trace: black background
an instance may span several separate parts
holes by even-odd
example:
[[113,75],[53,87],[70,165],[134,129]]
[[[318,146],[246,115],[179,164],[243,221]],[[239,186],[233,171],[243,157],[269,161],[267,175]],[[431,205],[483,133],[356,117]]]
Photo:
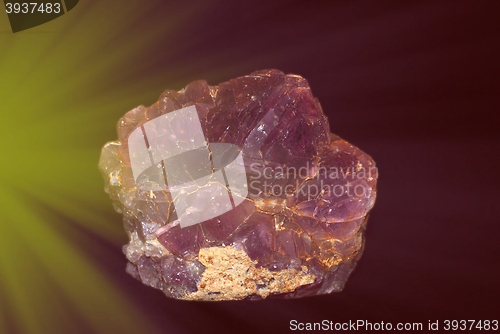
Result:
[[[373,322],[423,322],[450,319],[499,320],[500,275],[499,262],[499,133],[495,114],[499,112],[500,7],[496,1],[398,1],[346,2],[324,1],[233,1],[218,2],[203,14],[195,24],[185,26],[178,43],[190,37],[189,45],[168,60],[170,65],[193,60],[193,78],[184,78],[187,82],[200,78],[195,71],[206,72],[207,62],[196,63],[195,59],[206,58],[215,71],[206,79],[212,85],[232,78],[216,72],[218,65],[236,62],[233,78],[259,69],[274,68],[306,77],[330,121],[332,131],[356,145],[373,157],[379,169],[378,197],[367,227],[365,253],[342,293],[292,300],[279,300],[220,302],[190,302],[168,299],[161,292],[145,286],[124,273],[126,261],[120,249],[116,249],[108,270],[127,287],[131,298],[149,314],[150,321],[164,328],[167,333],[287,333],[291,319],[303,322],[365,320]],[[181,10],[188,2],[166,3],[148,19],[161,19],[162,12]],[[163,64],[153,62],[143,65],[142,72],[154,71]],[[164,52],[160,41],[157,52]]]

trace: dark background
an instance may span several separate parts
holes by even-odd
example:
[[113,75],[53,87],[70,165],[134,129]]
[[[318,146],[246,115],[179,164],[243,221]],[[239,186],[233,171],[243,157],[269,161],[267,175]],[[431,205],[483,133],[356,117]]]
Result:
[[[77,59],[71,67],[98,76],[98,83],[71,92],[71,101],[62,107],[69,107],[96,96],[109,112],[100,114],[90,125],[96,129],[106,128],[106,139],[116,140],[115,125],[121,115],[139,104],[151,105],[165,88],[180,89],[193,80],[205,79],[212,85],[262,69],[274,68],[305,77],[329,118],[332,131],[371,155],[379,167],[378,196],[367,226],[365,252],[342,293],[293,300],[278,300],[219,302],[191,302],[169,299],[159,291],[143,285],[125,273],[126,260],[118,244],[127,244],[119,213],[106,216],[121,232],[118,243],[81,228],[60,212],[60,218],[68,224],[53,225],[63,234],[75,234],[73,244],[96,264],[97,272],[111,281],[124,296],[141,310],[149,324],[165,333],[280,333],[289,331],[291,320],[306,322],[364,320],[372,322],[423,322],[445,320],[500,320],[499,303],[500,261],[499,166],[500,140],[496,115],[500,109],[500,33],[500,1],[217,1],[204,3],[201,11],[191,10],[201,6],[201,2],[181,1],[151,1],[146,9],[137,10],[122,29],[110,2],[80,1],[72,12],[53,21],[76,28],[67,31],[48,24],[15,35],[41,39],[56,31],[62,39],[73,39],[78,46],[77,29],[95,29],[98,50],[87,53],[84,47],[72,53],[53,41],[53,52],[41,53],[40,62],[64,63],[63,54]],[[43,302],[33,307],[48,317],[46,328],[71,328],[72,333],[111,333],[113,326],[106,327],[106,312],[99,326],[87,323],[77,307],[61,302],[59,311],[45,310]],[[96,180],[98,153],[104,142],[102,134],[92,136],[69,124],[67,128],[81,135],[79,145],[92,148],[91,168]],[[113,88],[124,84],[132,91],[148,90],[124,107],[117,103]],[[101,55],[130,54],[129,62],[98,62]],[[10,328],[22,328],[15,312],[6,307]],[[65,323],[58,312],[65,309],[76,315]],[[65,80],[58,79],[43,84],[65,87]],[[100,184],[91,197],[105,196]],[[83,20],[99,10],[100,20]],[[78,71],[65,73],[79,83]],[[148,47],[138,47],[138,40],[149,40]],[[113,68],[114,75],[101,75],[105,68]],[[167,35],[157,31],[163,26],[171,27]],[[111,212],[111,201],[101,201]],[[157,87],[155,92],[144,85]]]
[[[126,279],[131,293],[149,313],[151,321],[187,332],[239,332],[250,333],[287,331],[292,318],[300,322],[365,320],[375,322],[423,322],[426,327],[428,320],[499,319],[500,276],[499,261],[499,132],[495,115],[499,110],[500,8],[497,2],[436,1],[318,2],[314,1],[252,2],[226,1],[211,8],[183,37],[192,36],[197,42],[170,61],[183,60],[188,57],[213,59],[211,66],[235,60],[251,59],[263,68],[274,68],[306,77],[330,121],[332,131],[372,155],[380,171],[377,200],[368,224],[365,252],[344,291],[336,294],[292,300],[266,300],[258,302],[187,302],[172,300],[130,278]],[[117,275],[121,275],[126,262],[117,249]],[[212,84],[231,78],[215,75],[207,81]],[[151,64],[151,71],[162,64]],[[239,70],[234,76],[247,74]]]

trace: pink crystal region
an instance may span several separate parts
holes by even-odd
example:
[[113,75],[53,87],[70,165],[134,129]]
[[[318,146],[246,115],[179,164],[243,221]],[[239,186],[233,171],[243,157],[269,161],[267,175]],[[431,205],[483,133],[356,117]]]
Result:
[[[105,180],[105,190],[110,196],[117,211],[123,214],[123,221],[130,240],[123,250],[129,261],[127,271],[145,284],[161,290],[169,297],[192,300],[217,300],[279,298],[295,298],[341,291],[362,253],[364,242],[364,232],[369,212],[375,201],[377,176],[375,164],[370,156],[330,132],[328,120],[305,79],[297,75],[285,75],[276,69],[256,72],[213,86],[202,80],[192,82],[180,91],[166,90],[150,108],[140,106],[126,113],[117,123],[118,141],[107,143],[102,150],[99,166]],[[137,186],[132,173],[127,139],[135,129],[156,118],[188,106],[195,106],[208,143],[230,143],[242,149],[249,194],[233,209],[215,218],[182,229],[176,219],[172,196],[168,190],[144,190]],[[188,136],[177,140],[190,140]]]

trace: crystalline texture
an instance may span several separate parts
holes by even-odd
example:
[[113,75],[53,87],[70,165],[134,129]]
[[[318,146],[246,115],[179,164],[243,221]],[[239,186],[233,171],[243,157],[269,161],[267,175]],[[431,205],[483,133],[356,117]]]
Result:
[[[293,298],[341,291],[362,252],[367,215],[375,202],[377,175],[374,161],[366,154],[330,132],[328,121],[305,79],[296,75],[285,75],[277,69],[257,72],[222,83],[218,86],[210,86],[203,80],[193,82],[180,92],[166,90],[156,103],[148,108],[141,106],[128,112],[118,123],[118,141],[108,143],[103,148],[99,165],[105,180],[105,190],[113,200],[116,210],[124,214],[124,224],[131,240],[123,249],[129,261],[127,271],[145,284],[163,290],[168,297],[192,300],[211,300],[281,298]],[[194,158],[206,162],[193,173],[203,175],[225,170],[224,178],[210,177],[221,185],[216,192],[191,173],[183,172]],[[187,126],[179,110],[190,106],[199,119],[201,128]],[[230,168],[225,168],[220,160],[229,146],[241,149],[240,160],[234,158]],[[174,161],[166,159],[182,148],[191,146],[199,150]],[[178,190],[173,178],[195,181],[188,191]],[[150,158],[162,164],[154,164],[144,174],[137,173],[138,168],[145,171]],[[204,221],[188,226],[179,223],[187,218]],[[221,206],[228,206],[226,189],[230,195],[232,210],[220,211]],[[201,202],[208,203],[202,211],[194,208]],[[214,217],[212,213],[225,212]]]

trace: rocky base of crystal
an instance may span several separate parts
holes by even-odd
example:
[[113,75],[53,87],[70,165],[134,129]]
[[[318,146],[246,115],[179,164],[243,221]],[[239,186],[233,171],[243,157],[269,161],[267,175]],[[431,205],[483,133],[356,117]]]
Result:
[[[377,176],[374,162],[368,155],[330,132],[328,122],[318,101],[312,95],[307,81],[302,77],[272,70],[257,72],[214,86],[208,86],[205,81],[195,81],[179,92],[165,91],[158,102],[148,108],[141,106],[127,113],[118,123],[119,141],[107,143],[102,151],[99,167],[105,179],[106,187],[117,211],[123,214],[124,226],[131,240],[123,249],[129,261],[126,271],[145,284],[161,290],[169,297],[188,300],[257,300],[265,298],[295,298],[341,291],[362,253],[367,216],[375,201]],[[240,204],[226,213],[198,224],[181,228],[169,189],[145,190],[141,181],[134,180],[128,147],[130,133],[153,119],[188,106],[195,106],[208,143],[229,143],[241,148],[248,182],[248,196],[239,199]],[[203,210],[210,210],[216,201],[211,203]],[[176,139],[189,141],[189,136],[181,137]]]
[[197,258],[190,260],[180,258],[171,253],[155,239],[141,241],[136,232],[130,233],[131,242],[123,248],[129,262],[126,269],[128,273],[145,284],[161,290],[169,297],[180,299],[213,301],[246,299],[251,300],[258,300],[266,298],[293,298],[342,291],[346,282],[363,250],[364,243],[363,234],[367,222],[366,218],[358,231],[358,240],[350,250],[352,255],[350,259],[328,266],[317,260],[311,259],[289,263],[281,268],[275,265],[263,267],[259,265],[248,256],[244,250],[238,250],[233,246],[217,246],[201,249]]

